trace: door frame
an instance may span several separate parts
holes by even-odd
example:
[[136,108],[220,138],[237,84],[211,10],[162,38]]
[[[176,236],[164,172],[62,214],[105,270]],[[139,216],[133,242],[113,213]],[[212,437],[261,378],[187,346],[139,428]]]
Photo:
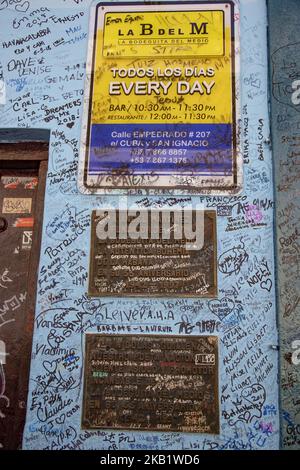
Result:
[[0,129],[0,176],[3,171],[21,169],[35,169],[38,173],[38,183],[36,195],[36,200],[34,216],[35,221],[33,230],[32,243],[29,262],[29,271],[27,289],[27,294],[24,309],[26,312],[23,323],[23,331],[27,333],[21,338],[20,350],[22,351],[19,364],[18,400],[14,405],[14,412],[18,414],[19,418],[15,420],[13,428],[9,432],[9,440],[10,449],[20,449],[22,446],[22,439],[26,416],[27,400],[32,347],[38,275],[42,234],[45,192],[47,176],[50,134],[50,130],[43,129],[15,128]]

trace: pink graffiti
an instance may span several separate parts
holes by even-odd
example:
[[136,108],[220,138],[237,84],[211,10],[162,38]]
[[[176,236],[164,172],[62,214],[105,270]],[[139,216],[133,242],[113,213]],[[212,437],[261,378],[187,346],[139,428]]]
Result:
[[265,434],[269,435],[273,433],[273,426],[271,422],[267,423],[268,422],[260,422],[259,427],[263,434]]
[[253,205],[249,205],[248,207],[247,205],[246,211],[245,213],[247,222],[252,223],[259,223],[263,219],[263,215],[259,208],[257,206]]

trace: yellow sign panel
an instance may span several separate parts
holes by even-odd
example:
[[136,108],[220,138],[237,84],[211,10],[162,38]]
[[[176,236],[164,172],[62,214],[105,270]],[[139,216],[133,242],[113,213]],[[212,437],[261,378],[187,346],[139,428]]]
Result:
[[[164,56],[178,57],[180,48],[182,56],[219,56],[224,54],[224,11],[203,11],[184,11],[179,14],[175,11],[162,12],[124,13],[117,12],[105,14],[104,25],[103,57],[112,57],[151,57],[161,52],[161,48],[156,46],[164,46]],[[103,33],[99,30],[98,34]]]
[[[95,72],[102,76],[94,80],[92,115],[92,123],[122,123],[126,122],[162,123],[166,121],[174,123],[182,122],[227,123],[232,122],[232,103],[231,48],[231,26],[224,27],[224,11],[171,11],[139,14],[135,12],[131,13],[105,13],[103,28],[97,30],[97,45],[95,61]],[[198,56],[193,60],[186,60],[190,56]],[[206,60],[207,54],[215,58]],[[140,59],[152,58],[151,62]],[[133,56],[139,59],[133,60],[128,58]],[[203,40],[208,43],[196,43]]]

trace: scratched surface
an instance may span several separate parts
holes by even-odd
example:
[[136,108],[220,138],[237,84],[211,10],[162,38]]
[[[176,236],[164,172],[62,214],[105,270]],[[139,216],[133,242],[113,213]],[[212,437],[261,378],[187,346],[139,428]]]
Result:
[[[6,229],[0,232],[0,339],[5,342],[5,349],[6,357],[0,356],[0,441],[4,448],[19,447],[22,441],[22,436],[16,430],[20,420],[22,429],[22,415],[21,410],[25,408],[27,396],[26,390],[18,390],[20,363],[24,349],[24,339],[30,332],[30,324],[28,312],[26,307],[28,274],[28,268],[30,260],[34,222],[33,216],[36,202],[36,190],[38,182],[35,172],[29,171],[1,171],[0,182],[0,216],[6,223]],[[28,367],[31,359],[28,357]]]
[[[87,43],[89,1],[67,0],[39,1],[0,1],[0,86],[0,127],[43,127],[51,130],[49,165],[45,204],[43,236],[41,254],[27,417],[23,443],[24,449],[274,449],[279,447],[279,421],[277,378],[277,352],[269,348],[277,342],[274,282],[272,171],[270,150],[266,141],[269,136],[267,92],[266,8],[262,0],[242,0],[236,2],[240,9],[234,20],[241,23],[241,92],[242,110],[241,135],[244,147],[244,189],[240,195],[228,197],[200,196],[133,196],[138,207],[182,207],[191,203],[202,203],[205,209],[217,210],[219,299],[141,299],[87,298],[91,211],[109,204],[118,206],[118,196],[83,196],[77,190],[76,179]],[[219,371],[220,435],[103,430],[85,431],[81,429],[84,336],[85,332],[181,335],[219,335]],[[1,394],[6,395],[2,385]]]
[[[299,130],[300,94],[298,90],[300,74],[299,33],[300,5],[298,1],[292,0],[286,9],[286,2],[279,0],[270,2],[270,50],[272,81],[272,125],[276,194],[278,281],[279,279],[278,300],[280,329],[281,395],[282,446],[287,449],[300,449],[300,280],[299,243],[300,203],[299,193],[300,169],[300,134]],[[279,24],[288,25],[281,29],[281,35],[277,34]]]

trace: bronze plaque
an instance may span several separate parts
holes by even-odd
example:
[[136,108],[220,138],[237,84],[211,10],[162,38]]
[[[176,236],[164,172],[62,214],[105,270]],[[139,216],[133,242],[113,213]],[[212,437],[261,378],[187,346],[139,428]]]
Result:
[[[184,210],[158,210],[154,211],[143,210],[139,212],[118,210],[104,211],[92,211],[90,264],[89,281],[89,296],[116,296],[191,297],[217,297],[216,242],[216,211]],[[140,233],[131,232],[138,227]]]
[[204,433],[219,434],[218,373],[218,338],[214,336],[111,335],[86,334],[82,428],[87,429],[101,428]]

